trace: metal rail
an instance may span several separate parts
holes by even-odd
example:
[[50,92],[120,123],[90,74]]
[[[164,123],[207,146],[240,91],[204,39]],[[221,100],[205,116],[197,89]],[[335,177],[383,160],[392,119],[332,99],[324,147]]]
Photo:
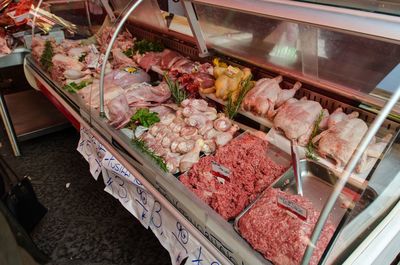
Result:
[[133,11],[144,1],[142,0],[137,0],[137,2],[131,6],[129,10],[127,11],[118,24],[109,44],[106,51],[105,56],[103,60],[100,76],[100,115],[105,118],[104,103],[104,80],[107,62],[111,52],[113,46],[117,38],[119,33],[124,25],[124,24]]
[[311,258],[315,247],[326,222],[337,200],[350,177],[358,162],[361,157],[378,130],[384,122],[387,116],[400,98],[400,86],[399,84],[396,91],[387,103],[377,116],[373,123],[370,126],[367,132],[358,146],[350,161],[349,161],[339,179],[332,193],[328,199],[319,217],[304,255],[301,264],[304,265],[308,265]]

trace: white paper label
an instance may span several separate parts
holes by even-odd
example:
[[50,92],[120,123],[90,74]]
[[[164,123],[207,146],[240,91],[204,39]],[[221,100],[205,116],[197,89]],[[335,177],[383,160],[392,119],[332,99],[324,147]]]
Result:
[[105,191],[109,193],[119,200],[122,205],[133,215],[139,220],[146,229],[148,228],[153,210],[154,204],[154,200],[153,196],[144,189],[127,179],[113,172],[103,168],[102,175],[103,173],[103,179],[106,186]]
[[278,195],[277,198],[277,202],[279,206],[289,211],[294,214],[298,217],[303,220],[306,220],[307,218],[307,210],[296,203],[287,199],[283,197]]
[[230,181],[230,173],[231,173],[229,169],[221,165],[214,161],[212,161],[212,173],[222,185],[223,183],[224,185],[225,181]]
[[90,131],[85,128],[81,126],[80,134],[81,136],[78,145],[77,150],[85,159],[89,163],[90,171],[93,177],[97,180],[102,168],[101,162],[106,152],[105,148],[98,142],[90,132]]
[[90,51],[95,54],[99,54],[99,52],[95,45],[94,44],[90,44],[89,47]]
[[208,252],[207,249],[206,249],[201,246],[200,246],[197,248],[191,253],[190,254],[185,264],[186,265],[222,265],[222,263],[221,263]]

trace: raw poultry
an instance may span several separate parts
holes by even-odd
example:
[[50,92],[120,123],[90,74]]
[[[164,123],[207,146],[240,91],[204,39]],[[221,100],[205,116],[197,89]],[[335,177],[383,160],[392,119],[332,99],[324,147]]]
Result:
[[213,74],[216,79],[215,83],[213,87],[205,88],[200,89],[201,92],[205,94],[215,93],[216,97],[223,100],[227,100],[229,95],[234,103],[236,101],[240,91],[241,85],[240,87],[241,82],[247,79],[251,74],[250,68],[239,69],[241,68],[231,66],[231,65],[228,66],[216,60],[215,65],[213,70]]
[[276,164],[272,159],[268,157],[268,142],[250,133],[246,133],[236,138],[220,149],[213,155],[204,157],[185,174],[180,176],[180,181],[226,220],[232,219],[236,216],[267,187],[286,170],[286,167]]
[[181,103],[182,108],[178,108],[175,113],[169,113],[160,116],[160,122],[151,126],[147,132],[143,134],[140,138],[145,141],[149,149],[159,156],[163,158],[166,163],[168,169],[171,173],[184,172],[190,169],[190,167],[198,161],[200,156],[200,152],[208,154],[215,151],[218,146],[222,146],[226,144],[232,139],[234,134],[239,128],[229,120],[225,118],[223,114],[217,115],[216,109],[209,107],[206,101],[195,99],[186,99]]
[[342,166],[346,165],[361,140],[368,129],[366,123],[360,119],[356,118],[350,118],[341,121],[336,124],[320,134],[313,139],[313,143],[317,145],[317,150],[319,154],[323,157],[329,157],[336,161],[336,165]]
[[300,100],[293,99],[289,100],[283,105],[279,108],[273,122],[275,128],[282,130],[288,139],[297,141],[299,145],[304,146],[307,144],[311,135],[315,122],[319,116],[322,110],[322,108],[319,102],[308,100],[304,98]]
[[275,108],[279,107],[294,96],[296,92],[301,86],[300,82],[295,83],[292,89],[281,89],[279,84],[282,80],[282,76],[279,76],[272,79],[270,78],[265,78],[259,79],[256,83],[255,87],[250,90],[245,97],[242,104],[242,107],[244,110],[251,111],[261,116],[265,116],[271,119],[275,115],[276,111]]

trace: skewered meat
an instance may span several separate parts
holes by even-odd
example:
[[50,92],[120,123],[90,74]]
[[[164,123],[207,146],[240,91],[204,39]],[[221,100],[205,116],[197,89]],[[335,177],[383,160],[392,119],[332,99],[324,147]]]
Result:
[[278,112],[274,119],[274,127],[283,131],[287,138],[297,140],[299,145],[304,146],[307,144],[313,129],[315,121],[318,117],[322,109],[321,105],[318,102],[305,99],[301,99],[301,100],[293,102],[288,102],[281,107]]
[[317,150],[319,154],[323,157],[329,157],[336,161],[337,165],[341,166],[346,165],[368,128],[363,120],[356,118],[341,121],[334,126],[325,131],[318,135],[313,139],[313,143],[317,143]]

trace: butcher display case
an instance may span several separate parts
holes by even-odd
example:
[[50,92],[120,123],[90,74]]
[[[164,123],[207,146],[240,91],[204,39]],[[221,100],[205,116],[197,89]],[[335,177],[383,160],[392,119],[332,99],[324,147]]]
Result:
[[[89,33],[76,42],[76,35],[61,27],[67,40],[58,45],[51,39],[33,42],[32,55],[27,57],[26,68],[34,77],[40,88],[76,126],[89,130],[143,186],[216,260],[214,264],[376,264],[391,263],[399,252],[400,182],[400,147],[399,143],[400,109],[398,102],[400,94],[400,18],[393,12],[376,13],[314,3],[324,1],[207,1],[182,1],[184,16],[161,10],[156,0],[112,0],[110,6],[97,3],[99,15],[96,19],[102,26],[94,29],[92,19]],[[178,165],[164,151],[173,145],[164,143],[169,135],[158,132],[168,126],[168,134],[176,130],[183,137],[182,127],[187,128],[191,143],[176,144],[180,153]],[[170,252],[172,264],[201,264],[200,256],[192,259],[185,237],[178,248],[162,244]],[[222,84],[232,82],[238,75],[238,97],[233,101],[234,90],[229,86],[225,93]],[[50,66],[47,70],[40,46],[52,50]],[[147,126],[135,118],[139,113],[154,120]],[[203,123],[192,117],[196,115],[209,118]],[[162,138],[150,148],[150,139]],[[198,99],[183,99],[180,93]],[[182,82],[193,82],[187,85],[182,93]],[[93,6],[85,8],[89,17]],[[240,99],[236,111],[231,107]],[[206,132],[219,133],[209,138]],[[190,66],[190,71],[182,70],[184,65]],[[213,85],[205,86],[211,77]],[[86,13],[79,13],[83,22]],[[221,130],[220,123],[229,128]],[[176,119],[181,123],[178,130]],[[268,94],[274,89],[275,95]]]

